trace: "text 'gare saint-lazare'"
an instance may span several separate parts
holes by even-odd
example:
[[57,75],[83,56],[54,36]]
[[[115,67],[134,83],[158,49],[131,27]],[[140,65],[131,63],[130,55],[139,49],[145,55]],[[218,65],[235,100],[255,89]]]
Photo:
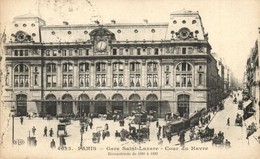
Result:
[[203,147],[191,146],[190,148],[188,147],[172,147],[168,146],[161,148],[163,147],[141,147],[143,146],[135,147],[137,146],[132,147],[128,147],[124,146],[120,147],[115,147],[110,146],[106,147],[106,150],[113,151],[123,150],[128,151],[143,151],[141,150],[148,151],[152,151],[157,150],[155,151],[162,150],[170,151],[183,150],[208,150],[208,147]]
[[60,25],[47,25],[43,19],[30,15],[18,16],[14,18],[13,24],[8,33],[5,45],[6,53],[6,65],[5,104],[16,107],[16,114],[21,115],[28,113],[48,114],[54,116],[68,114],[105,114],[110,111],[120,110],[124,115],[129,115],[141,105],[145,111],[154,111],[161,117],[168,112],[178,113],[182,116],[187,116],[195,111],[215,106],[223,94],[223,90],[216,66],[217,62],[212,55],[207,33],[205,33],[199,13],[184,10],[171,13],[169,22],[163,23],[148,23],[150,22],[128,24],[115,22],[104,24],[71,25],[67,23]]

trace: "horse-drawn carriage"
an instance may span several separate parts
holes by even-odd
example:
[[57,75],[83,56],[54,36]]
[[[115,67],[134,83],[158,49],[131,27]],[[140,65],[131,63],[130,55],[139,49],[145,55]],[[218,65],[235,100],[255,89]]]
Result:
[[224,137],[220,136],[215,136],[212,140],[212,145],[219,146],[223,146],[224,142]]
[[66,128],[66,124],[62,123],[59,123],[57,126],[57,137],[64,137],[68,136],[67,129]]
[[242,128],[243,124],[243,118],[242,117],[238,115],[235,120],[235,126],[241,126]]
[[199,134],[201,142],[204,142],[212,140],[212,139],[214,135],[214,128],[210,129],[211,128],[206,127],[204,130],[199,132]]

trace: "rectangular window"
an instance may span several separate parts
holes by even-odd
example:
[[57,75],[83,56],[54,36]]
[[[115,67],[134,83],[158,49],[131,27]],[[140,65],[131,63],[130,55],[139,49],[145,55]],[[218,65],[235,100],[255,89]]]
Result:
[[25,50],[25,56],[28,56],[29,54],[29,50]]
[[24,55],[24,51],[22,50],[20,50],[20,56],[23,56]]
[[101,77],[102,77],[101,81],[102,79],[102,87],[105,87],[106,85],[106,75],[104,74],[103,73]]
[[68,79],[67,75],[63,75],[63,87],[67,87],[68,85]]
[[52,78],[52,87],[56,87],[56,84],[57,80],[56,75],[53,75]]
[[90,55],[89,54],[89,49],[86,49],[86,56]]
[[193,48],[191,47],[188,48],[188,53],[191,54],[193,53]]
[[137,55],[141,55],[141,49],[139,47],[137,50]]
[[133,48],[131,46],[130,51],[130,55],[133,55]]
[[177,74],[176,77],[176,87],[180,87],[180,74]]
[[154,54],[157,55],[159,54],[159,49],[157,48],[154,49]]
[[123,74],[119,74],[119,80],[118,78],[119,82],[119,86],[122,87],[123,85]]
[[147,55],[150,55],[151,53],[151,48],[147,48]]
[[58,50],[53,50],[53,56],[57,56],[57,54]]
[[51,75],[47,75],[47,87],[51,87],[52,79],[51,81],[52,76]]
[[202,85],[202,74],[199,74],[199,83],[197,84]]
[[69,51],[69,56],[72,56],[73,55],[72,50],[71,48]]
[[67,50],[62,50],[62,56],[67,56]]
[[182,48],[182,54],[186,54],[186,48]]
[[123,71],[123,63],[119,63],[119,71]]
[[46,56],[50,56],[50,50],[46,50]]
[[123,48],[120,48],[119,51],[119,55],[123,55]]
[[79,48],[79,55],[82,56],[82,52],[83,53],[81,48],[80,50]]
[[117,55],[117,49],[113,49],[113,55]]
[[18,56],[18,50],[14,50],[14,56]]
[[72,87],[73,83],[73,80],[72,75],[68,75],[68,80],[69,84],[68,82],[68,87]]

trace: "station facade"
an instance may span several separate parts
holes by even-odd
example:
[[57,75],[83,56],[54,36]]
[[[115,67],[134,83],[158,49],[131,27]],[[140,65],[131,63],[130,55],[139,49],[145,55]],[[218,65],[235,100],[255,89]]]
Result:
[[5,45],[5,64],[6,68],[5,79],[5,104],[15,108],[18,115],[24,115],[31,112],[55,115],[60,114],[93,113],[104,114],[108,111],[120,110],[125,114],[131,114],[132,110],[141,109],[148,111],[153,110],[161,117],[167,112],[179,113],[182,117],[202,108],[207,109],[217,104],[219,99],[215,98],[219,92],[217,81],[219,77],[215,59],[211,54],[211,47],[208,41],[208,35],[204,30],[199,12],[185,11],[171,13],[169,22],[163,23],[150,23],[146,20],[139,24],[120,24],[113,20],[107,24],[72,25],[65,22],[61,25],[47,25],[43,19],[30,15],[26,15],[15,17],[7,35]]

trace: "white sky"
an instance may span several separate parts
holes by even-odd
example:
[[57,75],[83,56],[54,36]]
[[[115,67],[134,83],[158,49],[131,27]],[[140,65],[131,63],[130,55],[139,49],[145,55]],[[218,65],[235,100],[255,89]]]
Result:
[[260,0],[0,0],[1,32],[8,21],[11,22],[13,17],[29,13],[42,16],[40,17],[45,20],[47,24],[62,24],[62,21],[67,21],[71,24],[83,24],[90,23],[90,17],[94,15],[100,15],[104,23],[109,23],[113,18],[119,23],[123,22],[138,23],[143,22],[143,19],[148,19],[149,22],[168,22],[171,12],[181,10],[185,8],[186,10],[199,11],[206,32],[209,32],[209,41],[212,47],[212,52],[215,52],[225,59],[226,65],[230,67],[236,77],[241,81],[245,70],[246,60],[250,54],[250,50],[254,45],[255,40],[259,37],[260,17]]

